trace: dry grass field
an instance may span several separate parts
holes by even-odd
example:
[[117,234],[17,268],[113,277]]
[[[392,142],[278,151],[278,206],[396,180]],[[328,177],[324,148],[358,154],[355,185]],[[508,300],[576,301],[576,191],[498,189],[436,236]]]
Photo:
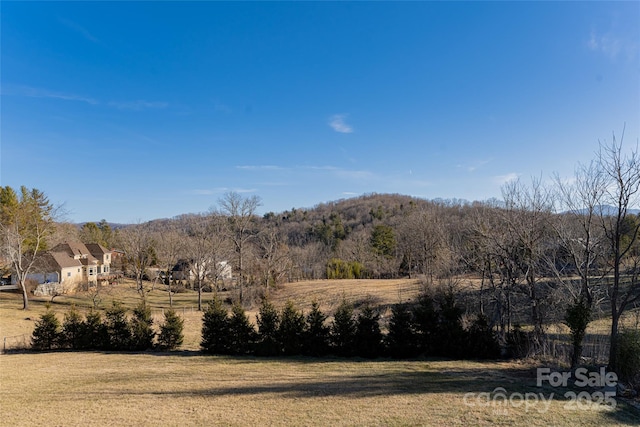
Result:
[[530,366],[501,362],[407,361],[373,361],[329,359],[265,359],[204,356],[194,352],[153,354],[59,353],[42,354],[7,354],[0,356],[0,396],[1,402],[0,415],[3,425],[20,426],[56,425],[67,426],[91,426],[264,425],[323,426],[332,425],[369,426],[390,425],[468,426],[473,425],[582,426],[639,425],[640,413],[620,400],[616,409],[609,411],[597,406],[578,407],[563,399],[554,399],[548,407],[530,398],[528,406],[517,397],[510,406],[498,400],[477,399],[478,393],[491,392],[501,386],[512,397],[516,393],[543,393],[546,399],[553,393],[562,394],[564,390],[535,387],[534,372]]
[[[169,353],[52,352],[48,353],[10,352],[0,355],[0,425],[37,426],[41,425],[82,426],[272,425],[315,426],[340,425],[360,426],[457,425],[595,426],[640,425],[640,410],[619,398],[615,410],[608,410],[602,405],[575,402],[563,397],[567,389],[536,386],[536,366],[530,363],[427,360],[396,361],[388,360],[285,358],[272,359],[206,356],[198,353],[202,313],[195,311],[196,294],[190,292],[176,295],[175,305],[185,320],[185,343],[180,351]],[[380,304],[390,304],[411,298],[421,291],[416,281],[393,281],[326,281],[293,283],[277,291],[272,297],[277,306],[292,298],[304,310],[315,299],[328,311],[344,296],[353,301],[369,299]],[[29,311],[21,311],[20,295],[0,293],[0,337],[28,337],[48,298],[35,298]],[[126,283],[107,290],[101,295],[101,308],[108,307],[114,298],[133,308],[139,300],[131,284]],[[92,305],[90,294],[55,297],[53,307],[61,321],[70,304],[75,304],[82,312]],[[149,293],[148,300],[158,321],[168,302],[166,291],[157,290]],[[497,398],[498,390],[512,398],[511,404]]]

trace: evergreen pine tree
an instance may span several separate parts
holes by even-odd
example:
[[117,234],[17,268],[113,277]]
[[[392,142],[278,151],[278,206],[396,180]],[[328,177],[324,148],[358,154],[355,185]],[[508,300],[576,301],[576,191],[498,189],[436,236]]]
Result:
[[131,332],[127,321],[125,308],[119,302],[113,301],[112,307],[106,311],[106,325],[109,342],[108,349],[113,350],[120,351],[129,349],[131,344]]
[[355,348],[356,354],[361,357],[374,358],[379,356],[381,352],[382,335],[379,324],[379,314],[367,303],[358,316],[356,321]]
[[47,305],[47,309],[45,313],[41,315],[40,319],[36,321],[35,328],[32,335],[32,348],[38,350],[50,350],[58,346],[60,339],[60,323],[55,314],[51,309],[49,305]]
[[353,306],[344,298],[336,310],[333,322],[331,325],[331,340],[335,353],[340,356],[352,356],[356,329],[354,317]]
[[434,355],[437,341],[438,327],[438,313],[435,308],[434,300],[430,295],[424,294],[419,297],[418,302],[413,311],[413,316],[415,329],[417,340],[418,352],[428,356]]
[[312,356],[322,356],[327,354],[329,346],[330,328],[325,323],[327,316],[319,309],[319,305],[317,301],[313,301],[312,304],[311,311],[307,314],[304,340],[303,353]]
[[264,298],[257,317],[258,335],[256,346],[256,354],[262,356],[271,356],[278,355],[281,351],[280,344],[278,340],[278,330],[280,322],[279,314],[273,304]]
[[496,338],[489,324],[486,316],[482,314],[479,314],[471,326],[468,333],[468,348],[467,357],[481,359],[494,359],[499,357],[501,352],[499,343]]
[[397,304],[392,307],[392,314],[389,321],[388,332],[386,338],[386,342],[389,354],[395,358],[401,358],[412,357],[417,354],[417,337],[413,326],[411,313],[406,304]]
[[231,315],[228,322],[229,326],[230,350],[231,354],[239,354],[241,355],[249,353],[253,348],[252,348],[255,341],[256,332],[253,326],[250,322],[241,304],[238,302],[233,305]]
[[85,320],[82,325],[80,343],[82,349],[99,350],[108,349],[110,346],[110,340],[107,325],[103,321],[101,313],[97,311],[91,310],[86,316]]
[[78,350],[83,348],[83,330],[84,326],[82,317],[75,306],[76,305],[72,305],[67,313],[65,313],[62,326],[61,339],[60,347],[70,348],[74,350]]
[[280,318],[280,324],[278,330],[278,337],[285,355],[296,355],[301,354],[302,350],[304,336],[305,322],[303,313],[299,311],[290,299],[285,305],[282,310]]
[[130,322],[131,336],[131,349],[139,351],[147,350],[152,348],[155,336],[155,333],[152,328],[153,322],[150,310],[143,301],[133,310],[133,316]]
[[205,352],[213,354],[226,354],[230,351],[229,346],[230,342],[229,337],[230,332],[229,327],[228,311],[227,310],[217,296],[208,304],[203,316],[201,349]]
[[184,337],[183,333],[184,321],[179,316],[174,309],[169,309],[164,312],[165,321],[160,327],[161,331],[158,340],[160,348],[164,350],[172,350],[177,348],[183,343]]
[[442,356],[452,358],[461,358],[467,356],[468,340],[468,335],[462,325],[462,310],[457,304],[454,292],[448,291],[440,295],[439,301],[438,324],[436,340],[439,344],[436,348],[436,354]]

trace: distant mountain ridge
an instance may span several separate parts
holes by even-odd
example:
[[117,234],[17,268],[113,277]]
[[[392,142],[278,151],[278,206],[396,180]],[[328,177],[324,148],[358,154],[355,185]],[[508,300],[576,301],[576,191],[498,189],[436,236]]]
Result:
[[[608,216],[613,216],[617,215],[617,208],[613,206],[609,205],[599,205],[594,207],[594,212],[597,214],[602,214]],[[626,214],[639,215],[640,213],[640,209],[628,209]],[[585,208],[574,211],[574,213],[578,214],[583,215],[588,213],[588,208]]]
[[[295,208],[282,212],[267,212],[263,216],[268,217],[294,218],[303,213],[311,219],[315,217],[330,216],[332,212],[346,214],[346,217],[365,216],[369,215],[371,211],[388,210],[387,215],[396,213],[405,207],[437,205],[444,206],[470,206],[476,203],[488,203],[496,207],[504,207],[503,201],[496,199],[491,199],[478,202],[472,202],[465,199],[427,199],[394,193],[371,193],[355,197],[323,202],[309,208]],[[153,224],[162,224],[174,219],[184,219],[198,214],[190,213],[184,213],[172,218],[158,218],[147,221]],[[595,208],[596,213],[611,216],[616,215],[616,208],[610,205],[602,205]],[[125,228],[133,224],[106,222],[113,230]],[[628,209],[628,214],[640,215],[640,209]],[[588,212],[587,207],[572,212],[583,215]],[[89,222],[99,223],[99,221],[88,221],[75,224],[80,227]],[[358,216],[354,211],[361,211]]]

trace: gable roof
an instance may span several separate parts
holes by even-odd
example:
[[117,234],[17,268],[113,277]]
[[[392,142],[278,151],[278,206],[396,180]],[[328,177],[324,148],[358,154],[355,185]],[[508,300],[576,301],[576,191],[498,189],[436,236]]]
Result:
[[104,254],[112,252],[98,244],[85,244],[78,242],[66,242],[57,245],[50,250],[41,255],[40,268],[50,269],[54,269],[58,270],[64,268],[85,266],[98,264],[103,258]]
[[82,263],[79,260],[69,256],[64,252],[45,252],[40,255],[40,259],[38,263],[38,269],[45,270],[58,270],[63,268],[76,267],[81,267]]
[[99,244],[95,243],[87,243],[89,244],[85,244],[85,246],[90,253],[95,257],[98,258],[102,258],[104,254],[108,254],[112,252],[106,248]]
[[49,252],[66,252],[69,256],[74,257],[78,255],[89,255],[90,251],[87,248],[83,243],[75,242],[64,242],[66,243],[61,243],[52,248]]

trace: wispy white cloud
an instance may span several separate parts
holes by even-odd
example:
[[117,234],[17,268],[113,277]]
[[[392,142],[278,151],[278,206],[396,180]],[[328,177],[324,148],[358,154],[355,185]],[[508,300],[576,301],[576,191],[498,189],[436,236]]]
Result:
[[350,192],[344,191],[346,192],[342,192],[341,194],[347,196],[355,196],[360,194],[355,192]]
[[270,171],[285,170],[285,168],[273,165],[239,165],[241,166],[236,166],[237,169],[246,170],[258,171],[261,170]]
[[328,170],[332,171],[340,169],[339,168],[332,166],[303,166],[299,167],[302,169],[321,170]]
[[587,45],[589,49],[595,52],[599,52],[612,59],[616,59],[623,54],[628,60],[633,60],[640,52],[640,42],[618,35],[616,35],[610,32],[606,33],[599,33],[592,29]]
[[231,191],[231,189],[226,187],[214,187],[216,188],[202,189],[195,189],[187,190],[186,193],[192,195],[203,195],[207,196],[219,194],[222,194],[226,192]]
[[352,133],[354,128],[345,122],[347,115],[345,114],[338,114],[330,117],[328,124],[335,131],[341,133]]
[[27,86],[5,86],[2,91],[2,95],[13,95],[37,98],[43,98],[58,99],[68,101],[72,101],[83,102],[92,105],[98,105],[100,102],[93,98],[75,94],[55,91]]
[[78,24],[68,19],[59,17],[57,20],[68,28],[82,35],[86,39],[94,43],[99,43],[100,41],[94,36],[85,28]]
[[30,97],[31,98],[39,98],[56,99],[66,101],[82,102],[87,104],[96,106],[101,105],[124,110],[140,111],[147,109],[161,109],[166,108],[170,105],[167,102],[159,101],[133,100],[135,101],[111,101],[106,104],[95,98],[68,92],[55,91],[47,89],[21,85],[9,85],[2,87],[2,95]]
[[133,101],[125,101],[121,102],[113,101],[109,102],[107,105],[118,109],[127,110],[139,111],[149,109],[161,109],[166,108],[169,104],[166,102],[151,101],[141,100],[137,100]]
[[472,173],[474,172],[478,169],[487,164],[490,163],[490,160],[479,160],[475,161],[470,164],[458,164],[457,167],[461,169],[466,169],[468,173]]
[[494,183],[498,184],[499,185],[503,185],[507,183],[518,179],[520,175],[520,174],[513,172],[503,175],[494,176],[493,179]]
[[232,190],[237,193],[253,193],[258,191],[257,189],[253,188],[248,188],[250,189],[244,188],[236,188]]

